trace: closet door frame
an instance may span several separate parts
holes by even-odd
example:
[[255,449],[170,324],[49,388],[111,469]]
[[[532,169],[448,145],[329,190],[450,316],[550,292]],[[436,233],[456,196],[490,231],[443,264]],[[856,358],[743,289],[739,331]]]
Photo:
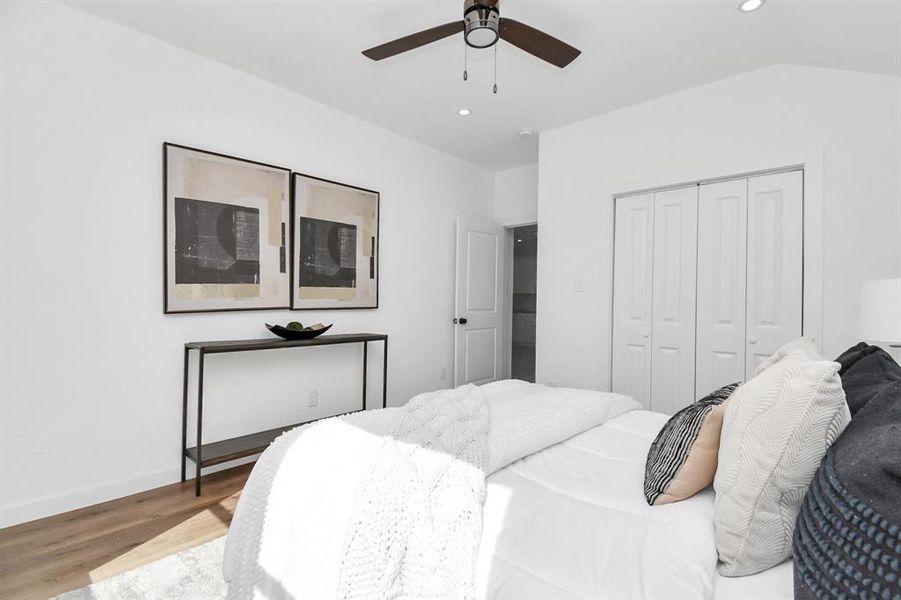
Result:
[[719,166],[714,172],[689,170],[683,174],[667,169],[664,176],[656,175],[651,168],[640,175],[604,182],[598,197],[605,199],[606,209],[601,211],[600,231],[607,234],[606,255],[608,259],[599,262],[599,281],[606,282],[609,296],[599,301],[606,309],[604,318],[599,319],[597,336],[600,365],[597,380],[599,389],[611,390],[613,370],[613,285],[615,234],[615,207],[617,198],[661,191],[675,188],[798,170],[803,171],[803,268],[802,334],[812,337],[816,345],[823,351],[824,257],[824,151],[818,148],[808,151],[771,154],[768,160],[757,158],[717,158]]

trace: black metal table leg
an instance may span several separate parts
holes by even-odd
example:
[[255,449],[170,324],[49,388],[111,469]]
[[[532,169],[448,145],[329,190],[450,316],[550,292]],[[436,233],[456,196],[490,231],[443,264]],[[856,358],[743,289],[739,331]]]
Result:
[[[187,476],[187,460],[195,461],[195,495],[200,496],[202,492],[202,479],[205,454],[211,465],[251,456],[263,452],[270,441],[291,428],[317,420],[308,421],[283,428],[241,436],[211,444],[204,451],[203,436],[203,404],[205,356],[209,354],[240,352],[278,348],[307,347],[327,345],[364,343],[363,353],[362,410],[367,410],[368,392],[368,341],[380,341],[384,342],[382,396],[382,408],[387,408],[387,391],[388,359],[387,334],[363,334],[325,336],[306,340],[231,340],[215,342],[185,342],[184,353],[182,419],[182,447],[181,480],[185,483]],[[196,447],[188,448],[187,430],[188,424],[191,350],[198,350],[196,428]],[[267,435],[272,435],[268,443],[262,441]]]
[[388,360],[388,341],[386,336],[383,342],[384,346],[383,363],[383,408],[387,408],[387,388]]
[[202,348],[199,352],[198,381],[197,416],[196,451],[195,486],[195,495],[200,497],[201,493],[202,459],[202,418],[203,396],[204,366],[204,351]]
[[181,482],[186,482],[186,464],[187,460],[186,456],[187,446],[187,421],[188,399],[189,360],[190,349],[185,346],[184,353],[183,382],[182,430],[181,459]]
[[366,410],[367,386],[368,355],[368,342],[364,341],[363,344],[363,374],[362,381],[363,379],[362,388],[362,410]]

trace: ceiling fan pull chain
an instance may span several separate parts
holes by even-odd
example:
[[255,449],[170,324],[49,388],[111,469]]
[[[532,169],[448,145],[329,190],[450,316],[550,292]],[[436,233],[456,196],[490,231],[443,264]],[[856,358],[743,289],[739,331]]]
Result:
[[466,81],[468,80],[468,44],[464,43],[464,65],[463,80]]
[[498,53],[497,48],[498,44],[496,42],[494,45],[494,79],[493,94],[497,94],[498,90],[497,81],[497,59]]

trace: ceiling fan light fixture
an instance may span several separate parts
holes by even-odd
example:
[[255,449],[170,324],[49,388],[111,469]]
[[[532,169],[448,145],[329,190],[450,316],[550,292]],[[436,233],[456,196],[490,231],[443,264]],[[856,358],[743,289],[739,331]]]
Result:
[[374,61],[380,61],[453,36],[463,31],[465,41],[464,50],[464,81],[468,79],[466,60],[468,48],[495,48],[495,84],[492,89],[497,94],[497,43],[501,39],[535,57],[559,68],[565,68],[582,53],[578,49],[540,30],[513,19],[500,17],[499,6],[500,0],[463,0],[463,18],[407,35],[362,51],[363,55]]
[[739,6],[739,11],[747,13],[752,12],[761,8],[766,0],[743,0]]
[[496,44],[499,38],[499,11],[497,6],[483,0],[466,0],[464,10],[464,37],[467,45],[474,48],[487,48]]

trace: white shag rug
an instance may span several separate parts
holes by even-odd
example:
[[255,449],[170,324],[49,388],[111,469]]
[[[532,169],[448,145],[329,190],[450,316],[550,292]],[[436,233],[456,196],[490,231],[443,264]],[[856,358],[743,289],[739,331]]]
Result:
[[226,594],[226,586],[222,573],[222,568],[225,540],[224,536],[206,543],[180,552],[113,577],[58,596],[55,600],[222,600]]

